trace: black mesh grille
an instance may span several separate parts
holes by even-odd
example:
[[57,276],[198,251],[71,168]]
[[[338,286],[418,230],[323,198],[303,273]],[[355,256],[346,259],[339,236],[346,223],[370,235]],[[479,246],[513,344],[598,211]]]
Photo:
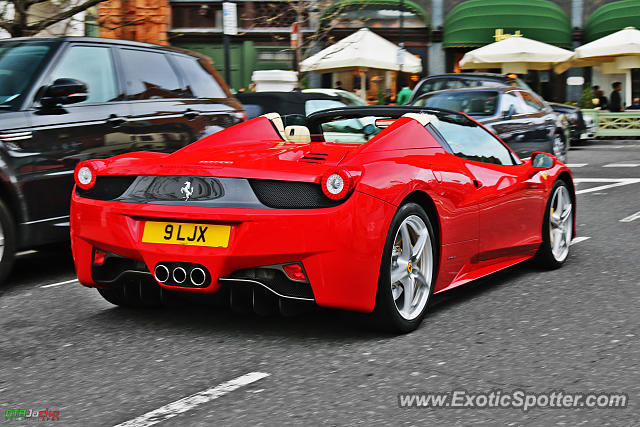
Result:
[[314,299],[312,287],[309,283],[301,282],[296,282],[288,279],[282,271],[271,268],[258,267],[233,271],[230,279],[236,278],[254,280],[258,281],[282,296]]
[[123,194],[136,178],[136,176],[130,175],[106,175],[104,176],[97,176],[95,185],[91,188],[87,190],[76,187],[76,194],[81,197],[97,200],[112,200],[117,198]]
[[335,201],[328,198],[323,194],[320,184],[313,183],[286,181],[264,180],[255,180],[250,180],[251,187],[261,203],[271,208],[290,209],[301,209],[326,208],[336,206],[345,200]]

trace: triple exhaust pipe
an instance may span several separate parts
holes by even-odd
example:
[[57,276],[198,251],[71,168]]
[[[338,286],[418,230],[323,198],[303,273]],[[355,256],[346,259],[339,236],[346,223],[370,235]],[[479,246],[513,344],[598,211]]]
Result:
[[154,270],[154,276],[157,281],[161,283],[177,286],[184,286],[203,287],[207,285],[210,280],[210,276],[205,267],[197,264],[170,262],[162,262],[157,264]]

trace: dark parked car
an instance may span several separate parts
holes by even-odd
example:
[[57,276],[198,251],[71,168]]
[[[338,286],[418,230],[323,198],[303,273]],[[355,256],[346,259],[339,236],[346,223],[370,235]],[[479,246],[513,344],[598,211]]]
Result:
[[317,111],[332,108],[339,108],[347,106],[364,106],[366,103],[347,91],[335,89],[306,89],[301,91],[281,92],[274,91],[249,93],[238,93],[236,96],[240,102],[244,105],[249,119],[253,118],[266,113],[276,112],[282,115],[286,115],[297,114],[306,116]]
[[584,119],[581,111],[579,108],[564,104],[554,103],[548,103],[551,107],[558,115],[562,115],[566,119],[568,127],[570,142],[573,145],[582,142],[588,135],[588,128]]
[[440,108],[463,112],[474,118],[498,136],[514,151],[522,158],[529,157],[533,151],[543,151],[556,155],[560,161],[566,162],[568,146],[566,132],[556,115],[547,104],[542,102],[529,91],[520,88],[504,87],[444,90],[423,95],[415,101],[412,105]]
[[231,94],[227,86],[204,57],[185,51],[148,44],[108,39],[65,37],[61,38],[18,38],[0,42],[0,172],[2,179],[0,190],[0,282],[11,268],[15,251],[69,239],[69,207],[74,168],[79,161],[94,158],[103,158],[138,150],[171,152],[201,138],[246,119],[241,105]]
[[[430,76],[420,81],[413,90],[409,103],[411,104],[422,95],[441,90],[480,87],[496,87],[505,86],[521,88],[528,91],[541,102],[546,102],[538,95],[522,80],[514,74],[474,73],[449,73]],[[548,103],[552,110],[560,116],[564,116],[568,123],[569,135],[571,143],[576,143],[580,142],[582,138],[582,134],[586,132],[587,128],[581,112],[579,108],[557,103]]]
[[507,86],[523,88],[527,90],[531,90],[525,82],[512,73],[506,75],[490,73],[448,73],[446,74],[432,75],[418,82],[412,92],[409,104],[411,104],[418,98],[425,94],[442,90],[481,87],[496,87]]

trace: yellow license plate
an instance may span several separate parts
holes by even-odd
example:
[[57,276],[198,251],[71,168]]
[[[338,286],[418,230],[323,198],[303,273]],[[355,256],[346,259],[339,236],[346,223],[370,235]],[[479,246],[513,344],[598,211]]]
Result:
[[231,227],[226,225],[220,225],[189,223],[163,222],[147,221],[145,223],[142,239],[142,242],[149,243],[156,243],[214,247],[221,247],[226,248],[228,244]]

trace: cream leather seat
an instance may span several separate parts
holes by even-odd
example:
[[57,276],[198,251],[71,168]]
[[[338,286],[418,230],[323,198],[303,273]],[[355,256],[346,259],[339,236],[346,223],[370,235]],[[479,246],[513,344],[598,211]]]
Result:
[[307,143],[311,142],[311,138],[309,129],[304,126],[295,126],[287,126],[284,131],[286,140],[295,143]]
[[281,137],[283,140],[287,140],[286,136],[285,135],[285,129],[283,121],[279,113],[275,112],[271,113],[266,113],[259,117],[264,117],[271,121],[279,133]]
[[429,123],[433,121],[438,121],[438,120],[437,116],[431,114],[425,113],[407,113],[402,116],[402,117],[406,117],[414,119],[419,122],[422,126],[426,126]]

